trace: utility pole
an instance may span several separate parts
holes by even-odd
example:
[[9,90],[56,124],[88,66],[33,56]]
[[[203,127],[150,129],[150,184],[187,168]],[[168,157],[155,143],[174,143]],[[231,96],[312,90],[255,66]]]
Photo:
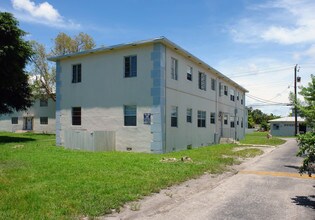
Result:
[[295,136],[297,136],[297,90],[296,86],[297,82],[297,66],[298,66],[296,63],[294,70],[294,107],[295,123]]

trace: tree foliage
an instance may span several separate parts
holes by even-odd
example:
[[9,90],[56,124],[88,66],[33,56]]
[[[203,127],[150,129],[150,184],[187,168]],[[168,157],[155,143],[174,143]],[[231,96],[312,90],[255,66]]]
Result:
[[24,40],[23,37],[26,33],[18,27],[18,21],[14,18],[12,14],[5,12],[0,12],[0,114],[9,113],[15,111],[24,110],[31,106],[32,102],[32,96],[31,89],[28,82],[28,76],[25,71],[25,67],[33,53],[32,48],[29,42]]
[[45,46],[39,43],[35,42],[32,43],[32,46],[35,53],[32,57],[32,65],[33,67],[31,72],[34,80],[32,86],[33,92],[36,98],[50,98],[55,101],[56,99],[55,92],[56,76],[56,72],[55,67],[46,59],[50,56],[55,56],[78,52],[94,48],[95,44],[93,38],[87,34],[82,32],[75,36],[72,37],[64,33],[59,33],[54,40],[54,46],[50,53],[46,52]]
[[298,135],[299,146],[299,150],[296,156],[301,156],[305,155],[306,156],[303,162],[303,164],[300,168],[300,173],[309,172],[309,175],[311,175],[310,168],[311,164],[315,164],[315,132],[314,134],[315,128],[315,76],[311,74],[311,81],[307,87],[302,87],[301,91],[299,94],[303,96],[305,101],[303,105],[299,103],[297,105],[302,117],[304,117],[306,121],[306,125],[311,128],[311,131],[307,132],[304,134]]
[[269,114],[263,113],[261,110],[257,109],[253,109],[252,107],[248,107],[250,108],[247,108],[248,114],[248,126],[249,128],[253,128],[256,126],[254,125],[259,125],[260,127],[261,128],[265,130],[269,130],[268,121],[273,119],[280,118],[279,116],[276,116],[272,114],[272,113],[268,115]]

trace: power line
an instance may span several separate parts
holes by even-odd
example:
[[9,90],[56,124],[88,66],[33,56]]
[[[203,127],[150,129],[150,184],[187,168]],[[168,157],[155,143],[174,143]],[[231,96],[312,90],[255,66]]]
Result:
[[268,69],[264,70],[249,71],[244,73],[231,75],[228,77],[232,78],[241,77],[247,76],[258,75],[272,72],[276,72],[286,70],[288,70],[292,68],[292,66],[289,67],[281,68],[280,68],[272,70],[270,69],[269,71]]

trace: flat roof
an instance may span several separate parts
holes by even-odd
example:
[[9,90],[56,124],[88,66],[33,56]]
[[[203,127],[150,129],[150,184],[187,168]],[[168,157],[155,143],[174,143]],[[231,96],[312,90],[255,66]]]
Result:
[[57,62],[58,61],[70,58],[88,55],[91,54],[95,54],[103,52],[108,51],[119,49],[122,49],[130,47],[134,47],[140,45],[150,44],[155,43],[160,43],[174,50],[188,58],[194,61],[212,72],[217,75],[219,79],[222,79],[230,83],[241,90],[245,91],[243,92],[249,92],[245,88],[240,85],[223,74],[209,65],[190,53],[182,48],[180,46],[169,40],[166,37],[162,36],[160,37],[159,37],[147,40],[138,41],[127,43],[97,48],[95,49],[87,50],[79,52],[56,56],[49,57],[48,60]]
[[[295,117],[282,117],[284,118],[272,119],[274,120],[269,120],[269,122],[295,122]],[[300,122],[305,122],[305,119],[300,117],[297,117],[297,121]]]

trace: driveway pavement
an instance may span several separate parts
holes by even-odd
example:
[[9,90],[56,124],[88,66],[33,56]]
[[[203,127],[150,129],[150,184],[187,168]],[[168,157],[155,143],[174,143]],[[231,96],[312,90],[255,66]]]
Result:
[[[212,176],[203,177],[199,180],[188,182],[182,185],[169,190],[165,190],[140,202],[140,211],[134,211],[126,210],[121,213],[105,217],[105,219],[151,219],[176,220],[191,219],[236,220],[240,219],[245,220],[259,219],[270,220],[292,220],[296,219],[311,220],[315,220],[315,177],[309,177],[306,175],[300,176],[297,169],[303,159],[295,157],[298,148],[295,139],[289,139],[286,143],[257,158],[251,160],[241,165],[237,174],[227,173],[225,175],[213,178]],[[185,188],[185,186],[191,189],[190,193],[183,195],[186,191],[180,187]]]

